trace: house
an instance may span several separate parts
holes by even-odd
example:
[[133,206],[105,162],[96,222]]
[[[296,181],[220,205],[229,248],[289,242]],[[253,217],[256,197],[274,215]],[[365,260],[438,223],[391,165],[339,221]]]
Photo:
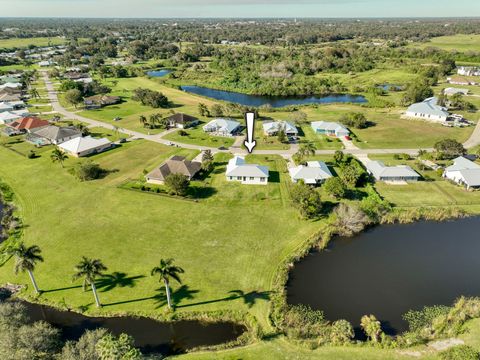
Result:
[[119,96],[99,95],[95,95],[95,96],[88,97],[84,99],[85,108],[88,109],[97,109],[106,106],[117,104],[122,100]]
[[49,144],[53,144],[57,145],[63,143],[72,139],[77,138],[82,136],[82,132],[75,128],[71,127],[61,127],[50,125],[49,126],[35,130],[28,136],[27,140],[39,145]]
[[8,124],[12,122],[20,119],[24,117],[29,115],[29,112],[26,110],[16,110],[12,111],[0,112],[0,124]]
[[468,95],[469,91],[468,89],[456,88],[450,87],[444,89],[443,92],[445,95],[449,96],[457,94]]
[[385,166],[383,162],[379,161],[367,161],[366,166],[367,172],[374,177],[377,181],[396,182],[408,182],[419,181],[420,175],[414,171],[411,167],[405,165],[391,166]]
[[278,121],[276,122],[271,122],[263,123],[263,130],[265,135],[269,136],[273,136],[277,135],[280,130],[283,129],[286,135],[289,136],[296,136],[298,135],[298,131],[296,127],[292,124],[288,122],[284,121]]
[[198,119],[192,116],[186,114],[180,113],[176,113],[166,118],[169,127],[175,127],[183,129],[197,125],[200,121]]
[[30,133],[34,130],[45,127],[49,125],[49,122],[47,121],[34,116],[28,116],[14,121],[5,125],[16,130],[23,133]]
[[63,74],[64,79],[65,78],[71,80],[77,80],[87,78],[91,77],[90,76],[88,73],[84,73],[77,71],[68,71]]
[[243,184],[264,185],[268,184],[269,171],[268,167],[255,164],[247,164],[244,157],[238,156],[234,156],[228,163],[226,171],[226,177],[227,181],[238,181]]
[[342,125],[335,122],[318,121],[313,123],[312,121],[311,126],[314,132],[318,134],[323,134],[329,136],[335,136],[339,138],[342,137],[349,136],[350,132],[347,128]]
[[0,90],[7,89],[5,88],[16,89],[20,89],[22,88],[22,84],[20,83],[14,83],[8,82],[1,85],[0,86]]
[[38,65],[41,67],[46,67],[51,66],[55,64],[53,61],[48,60],[44,60],[39,62],[38,61]]
[[15,107],[8,102],[2,102],[4,103],[0,103],[0,113],[1,113],[9,111],[13,111]]
[[446,168],[443,174],[443,177],[455,182],[456,183],[464,186],[468,189],[480,188],[480,165],[477,164],[469,160],[464,157],[459,157],[453,160],[453,165]]
[[73,156],[77,157],[81,157],[99,153],[104,151],[112,147],[112,142],[105,138],[96,139],[90,136],[85,137],[77,137],[65,142],[58,145],[59,148]]
[[179,156],[173,156],[168,160],[163,163],[152,171],[146,175],[146,182],[154,184],[164,184],[166,178],[171,174],[181,174],[187,176],[190,181],[201,169],[201,163],[187,160],[185,157]]
[[316,185],[323,183],[327,179],[333,176],[325,163],[321,161],[309,161],[306,166],[302,165],[297,167],[289,168],[289,172],[292,180],[295,183],[301,180],[306,184]]
[[444,122],[449,118],[449,114],[446,108],[437,104],[438,99],[436,97],[428,98],[422,102],[413,104],[406,110],[405,116],[412,118],[423,119],[430,121],[439,122]]
[[465,66],[461,66],[457,68],[457,74],[463,76],[480,76],[480,67]]
[[5,102],[12,102],[21,101],[22,95],[22,93],[20,89],[6,88],[2,88],[4,89],[0,89],[0,103]]
[[217,118],[211,121],[205,125],[203,127],[204,132],[208,132],[220,136],[233,136],[239,129],[241,124],[236,121],[228,119]]
[[461,85],[478,85],[478,81],[477,78],[472,77],[458,76],[450,76],[452,77],[448,77],[447,80],[450,84]]

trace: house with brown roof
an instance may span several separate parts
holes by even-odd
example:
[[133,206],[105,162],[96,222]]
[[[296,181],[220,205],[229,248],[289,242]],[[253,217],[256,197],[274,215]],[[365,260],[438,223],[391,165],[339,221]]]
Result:
[[169,127],[175,127],[183,129],[193,126],[197,125],[199,123],[198,119],[192,116],[186,114],[180,113],[176,113],[166,118]]
[[6,125],[11,128],[17,130],[18,132],[25,133],[30,133],[37,129],[49,126],[49,122],[33,116],[29,116],[18,120],[16,120]]
[[181,156],[174,156],[146,175],[146,182],[153,184],[161,184],[163,185],[168,175],[173,174],[181,174],[187,176],[190,181],[201,169],[201,163],[192,161],[186,160],[186,158]]
[[85,108],[88,109],[97,109],[102,107],[116,104],[120,103],[121,99],[119,96],[101,95],[103,94],[99,95],[95,95],[84,99]]

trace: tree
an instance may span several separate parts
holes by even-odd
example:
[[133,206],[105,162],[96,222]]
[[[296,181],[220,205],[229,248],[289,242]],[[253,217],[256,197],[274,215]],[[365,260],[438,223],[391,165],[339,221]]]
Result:
[[96,348],[98,343],[103,337],[107,335],[107,330],[102,328],[92,330],[88,330],[82,335],[78,341],[68,341],[63,348],[62,352],[59,356],[59,360],[97,360],[99,356]]
[[81,91],[77,89],[72,89],[67,91],[66,92],[64,96],[65,96],[65,101],[70,104],[74,106],[76,109],[78,104],[82,103],[83,99],[83,96]]
[[180,267],[173,265],[174,260],[170,258],[171,259],[161,259],[159,265],[159,266],[153,268],[151,272],[151,276],[159,275],[159,282],[163,281],[165,287],[167,298],[167,303],[169,308],[172,308],[171,296],[170,291],[170,279],[176,280],[178,283],[182,283],[179,274],[184,273],[184,270]]
[[366,214],[360,209],[356,207],[342,203],[341,203],[335,207],[334,212],[336,219],[334,224],[336,229],[336,234],[343,236],[351,236],[362,231],[370,222],[370,220]]
[[433,91],[430,87],[428,83],[424,81],[419,81],[417,82],[413,82],[408,85],[404,96],[402,100],[403,105],[411,105],[409,104],[420,102],[428,98],[433,96]]
[[347,189],[341,179],[337,177],[331,177],[326,180],[323,186],[324,189],[326,193],[336,198],[336,199],[340,199],[345,197]]
[[340,150],[336,150],[333,157],[334,160],[337,165],[341,164],[343,162],[345,158],[345,154]]
[[307,114],[301,111],[293,111],[290,116],[294,123],[295,122],[297,124],[301,124],[306,122],[307,120]]
[[81,181],[88,181],[97,179],[101,177],[105,172],[98,164],[93,162],[90,160],[86,160],[78,163],[73,167],[73,174]]
[[142,127],[146,127],[147,123],[148,123],[147,120],[146,116],[142,115],[139,116],[139,122],[144,126]]
[[38,90],[35,88],[31,88],[29,91],[29,95],[33,98],[35,99],[40,98],[40,96]]
[[364,114],[352,112],[344,115],[340,118],[340,122],[349,127],[351,127],[359,129],[363,129],[369,127],[369,123]]
[[382,333],[380,320],[379,322],[374,315],[364,315],[361,319],[361,323],[360,325],[366,334],[374,343],[378,343],[380,338],[381,333]]
[[35,245],[28,247],[25,246],[24,243],[20,243],[20,244],[7,252],[15,257],[14,273],[17,274],[20,272],[26,272],[28,273],[35,291],[39,295],[40,291],[37,285],[33,272],[38,261],[39,262],[43,262],[44,258],[40,255],[41,251],[39,247]]
[[317,217],[320,213],[322,209],[322,204],[319,192],[300,181],[300,182],[294,185],[291,192],[292,200],[295,207],[299,210],[302,217],[307,219],[311,219]]
[[216,117],[221,117],[224,115],[223,111],[223,107],[219,104],[215,104],[211,106],[210,111],[211,116]]
[[214,164],[214,158],[212,153],[211,150],[207,150],[203,152],[202,157],[202,169],[207,172],[209,172],[213,170]]
[[350,343],[354,336],[354,330],[352,326],[348,321],[342,319],[336,321],[332,323],[331,328],[330,338],[333,345],[344,345]]
[[111,334],[107,334],[99,340],[96,346],[97,352],[99,355],[100,360],[138,360],[142,359],[142,355],[140,351],[134,347],[134,339],[130,336],[126,334],[120,334],[118,338]]
[[62,168],[64,167],[64,160],[65,162],[68,158],[68,156],[63,151],[58,148],[55,148],[52,152],[50,156],[51,159],[53,163],[57,162],[61,164]]
[[354,187],[356,187],[362,175],[357,167],[357,166],[352,163],[349,163],[342,166],[342,172],[341,177],[344,182],[347,186]]
[[284,126],[283,126],[278,130],[277,137],[277,138],[280,143],[283,143],[287,141],[287,135],[286,135]]
[[438,157],[442,159],[452,159],[456,157],[464,155],[466,151],[462,144],[457,141],[458,140],[452,139],[446,139],[438,141],[434,144],[434,148],[437,153]]
[[307,141],[301,145],[299,149],[299,153],[304,157],[306,157],[310,155],[315,155],[316,148],[313,142],[309,141]]
[[201,116],[206,117],[210,117],[210,112],[205,104],[201,103],[199,103],[198,106],[198,110]]
[[190,181],[189,181],[188,177],[182,174],[176,173],[170,173],[165,179],[165,184],[170,190],[173,194],[181,196],[185,196],[187,193],[189,186]]
[[94,296],[97,308],[101,306],[98,296],[95,284],[95,280],[98,276],[102,276],[103,272],[107,270],[107,267],[98,259],[91,259],[84,256],[80,262],[75,266],[75,273],[73,276],[73,280],[83,278],[83,291],[87,290],[88,285],[90,285]]

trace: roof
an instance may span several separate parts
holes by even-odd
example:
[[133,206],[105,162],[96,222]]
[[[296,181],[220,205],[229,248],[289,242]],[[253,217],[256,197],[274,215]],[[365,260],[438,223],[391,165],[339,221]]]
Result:
[[307,166],[301,165],[297,167],[291,168],[289,170],[290,175],[293,180],[303,180],[307,184],[315,184],[320,180],[324,180],[333,176],[325,163],[320,161],[308,161]]
[[0,85],[0,89],[8,88],[12,88],[14,89],[23,87],[21,83],[14,82],[16,83],[8,82],[2,85]]
[[292,124],[288,122],[284,121],[275,121],[277,122],[272,122],[264,123],[263,126],[264,132],[269,133],[273,132],[277,132],[283,127],[286,133],[298,133],[298,131],[296,127]]
[[469,93],[469,91],[468,89],[458,88],[448,87],[443,90],[444,94],[451,95],[457,94],[458,93],[465,94],[465,95]]
[[247,164],[244,157],[238,156],[234,156],[228,163],[226,171],[226,176],[234,176],[257,177],[269,177],[269,171],[268,167],[255,164]]
[[173,174],[181,174],[189,177],[193,177],[201,168],[201,163],[190,161],[185,159],[187,158],[180,156],[173,156],[168,160],[152,171],[145,177],[157,180],[164,181],[168,175]]
[[327,131],[333,131],[337,132],[339,131],[343,131],[350,132],[347,128],[340,124],[335,122],[317,121],[318,122],[313,122],[311,123],[311,127],[315,130],[319,129]]
[[176,113],[166,118],[169,121],[171,121],[178,124],[184,124],[192,122],[199,120],[198,119],[192,116],[182,113]]
[[423,102],[412,104],[407,110],[407,112],[423,114],[436,116],[443,117],[448,117],[449,114],[446,108],[438,105],[437,104],[438,99],[436,97],[426,98]]
[[365,164],[367,169],[376,179],[392,177],[390,178],[403,177],[420,177],[420,175],[414,171],[411,167],[405,165],[391,166],[385,166],[383,162],[379,161],[370,161]]
[[18,130],[29,130],[47,126],[49,125],[49,121],[43,120],[37,117],[31,117],[25,117],[19,120],[17,120],[9,124],[8,126],[12,127]]
[[105,138],[99,138],[101,139],[94,138],[90,136],[80,137],[72,139],[63,143],[58,146],[68,152],[77,154],[100,147],[111,144],[111,141]]
[[459,171],[462,176],[465,183],[469,186],[480,186],[480,168],[475,168],[477,169],[466,169]]
[[460,156],[453,160],[453,165],[450,166],[445,169],[446,172],[457,171],[471,169],[480,169],[480,165],[477,164],[469,160],[464,157]]
[[219,118],[218,118],[211,121],[204,126],[203,129],[212,129],[215,131],[226,132],[231,133],[235,130],[240,126],[240,123],[236,121],[227,119]]
[[60,127],[51,125],[53,126],[48,126],[44,128],[39,129],[35,131],[35,135],[45,138],[49,140],[58,140],[63,139],[69,137],[81,135],[81,131],[77,129],[69,127]]
[[88,97],[83,100],[87,104],[92,103],[100,105],[110,105],[118,103],[122,99],[118,96],[102,95],[93,95],[95,96]]

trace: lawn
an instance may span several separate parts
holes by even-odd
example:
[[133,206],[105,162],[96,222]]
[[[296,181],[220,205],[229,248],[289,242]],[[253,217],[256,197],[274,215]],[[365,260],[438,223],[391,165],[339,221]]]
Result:
[[452,50],[463,51],[480,51],[480,35],[468,34],[458,34],[451,36],[444,36],[432,38],[430,41],[422,43],[414,43],[409,46],[424,48],[429,47],[436,47],[446,51]]
[[18,38],[0,39],[0,49],[26,48],[30,46],[43,47],[49,46],[60,45],[65,44],[65,39],[58,37],[49,38],[45,37],[39,37],[35,38]]
[[114,142],[119,140],[123,138],[128,138],[128,135],[122,134],[121,132],[108,129],[100,127],[91,127],[93,128],[89,128],[90,134],[92,137],[99,138],[108,138],[109,140]]
[[[151,297],[162,291],[156,279],[149,276],[150,269],[163,257],[172,257],[184,268],[183,287],[173,283],[174,297],[180,312],[219,310],[238,310],[253,313],[263,325],[267,325],[268,301],[259,300],[250,308],[241,300],[221,301],[233,290],[268,292],[278,263],[304,239],[313,233],[318,225],[298,219],[296,211],[287,204],[284,170],[278,171],[285,163],[279,158],[253,157],[252,161],[269,164],[276,180],[267,186],[248,187],[224,182],[223,170],[210,176],[211,185],[219,189],[218,193],[203,202],[196,203],[120,189],[118,185],[129,178],[139,178],[145,169],[151,169],[175,153],[183,154],[190,151],[166,146],[155,143],[138,140],[90,158],[112,172],[103,179],[84,183],[78,181],[67,171],[78,159],[69,158],[64,168],[51,162],[48,151],[33,161],[0,146],[0,177],[13,188],[18,197],[18,204],[26,225],[24,239],[29,244],[38,244],[42,249],[45,260],[36,271],[39,285],[45,291],[40,300],[59,304],[64,302],[73,309],[86,305],[91,313],[141,312],[151,316],[163,314],[165,302]],[[130,286],[115,283],[112,290],[100,290],[100,296],[105,306],[100,310],[93,309],[91,293],[82,293],[78,283],[72,284],[71,279],[73,268],[82,255],[99,258],[108,266],[108,273],[121,272],[131,280]],[[13,276],[11,262],[0,270],[0,281],[29,284],[29,280],[25,275]]]
[[202,127],[205,123],[202,123],[194,127],[183,130],[186,135],[182,136],[180,130],[175,131],[170,133],[163,137],[164,139],[176,142],[189,144],[203,146],[212,147],[216,148],[223,147],[227,148],[233,145],[235,138],[231,137],[227,137],[213,136],[203,131]]

